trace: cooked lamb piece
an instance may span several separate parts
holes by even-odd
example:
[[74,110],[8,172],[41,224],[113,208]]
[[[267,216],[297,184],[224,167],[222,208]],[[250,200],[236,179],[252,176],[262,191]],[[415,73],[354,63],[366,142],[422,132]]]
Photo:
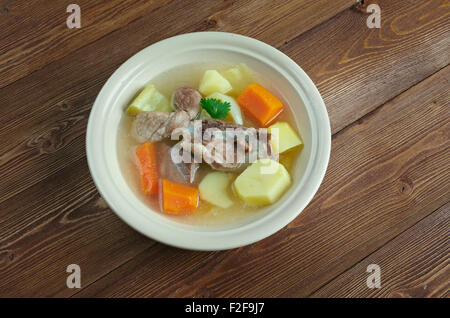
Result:
[[176,145],[171,148],[170,152],[171,156],[171,161],[176,167],[179,173],[183,178],[186,182],[193,183],[195,180],[195,176],[197,171],[200,166],[198,162],[195,162],[195,161],[191,154],[190,157],[185,163],[184,161],[178,162],[175,157],[178,150],[179,155],[180,147]]
[[[237,148],[243,149],[247,155],[255,153],[258,158],[274,158],[272,148],[269,142],[270,138],[270,134],[267,129],[263,128],[257,129],[247,127],[222,120],[212,119],[202,121],[202,131],[203,135],[208,129],[213,129],[212,132],[219,130],[224,132],[224,138],[227,139],[231,138],[234,139]],[[227,129],[232,128],[234,129],[228,134]],[[214,133],[209,134],[214,136]]]
[[[270,134],[264,129],[257,130],[238,125],[232,123],[214,119],[202,121],[202,131],[204,136],[208,129],[210,129],[206,135],[213,137],[209,140],[203,139],[201,143],[189,140],[183,140],[180,145],[187,151],[191,152],[198,161],[200,157],[214,169],[232,171],[241,169],[248,163],[260,158],[273,158],[273,154],[271,146],[269,142]],[[227,133],[226,128],[236,128],[232,131]]]
[[173,159],[175,146],[170,147],[167,143],[163,142],[163,143],[158,144],[160,156],[160,163],[159,172],[161,177],[178,183],[194,183],[196,173],[199,167],[199,163],[194,162],[194,160],[187,162],[178,162]]
[[165,124],[169,117],[169,112],[140,112],[136,117],[133,123],[132,133],[136,139],[140,142],[144,142],[147,140],[155,141],[159,141],[163,139],[161,132],[156,133],[160,127]]
[[158,112],[154,111],[146,112],[141,112],[137,115],[133,125],[132,133],[139,142],[143,142],[147,141],[154,142],[160,141],[171,136],[173,131],[178,128],[186,128],[189,123],[189,115],[183,109],[175,112]]
[[235,124],[234,123],[222,120],[214,119],[208,119],[206,120],[202,120],[202,134],[204,134],[207,128],[208,129],[218,129],[224,131],[226,131],[227,128],[231,128],[235,129],[240,128],[244,130],[248,129],[248,128],[241,125]]
[[183,87],[178,88],[174,95],[173,100],[174,106],[178,109],[186,111],[189,115],[190,120],[195,119],[200,111],[200,107],[201,95],[196,89],[186,86],[181,86]]
[[172,113],[170,115],[169,121],[167,122],[166,133],[166,137],[170,137],[172,133],[175,129],[182,128],[186,128],[189,124],[189,114],[184,111],[180,110]]
[[[234,151],[234,143],[224,143],[223,140],[215,140],[211,141],[202,143],[195,142],[193,143],[186,141],[181,141],[181,147],[186,151],[192,153],[192,155],[200,161],[200,159],[208,164],[216,170],[236,170],[240,168],[243,164],[243,162],[237,162],[235,155],[232,151]],[[229,162],[226,157],[227,152],[232,154],[233,156]]]

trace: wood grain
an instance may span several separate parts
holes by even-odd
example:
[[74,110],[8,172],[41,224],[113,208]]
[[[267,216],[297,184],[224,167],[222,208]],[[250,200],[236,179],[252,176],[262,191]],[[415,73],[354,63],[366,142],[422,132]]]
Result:
[[[1,184],[0,201],[8,198],[45,178],[50,174],[84,157],[84,144],[71,145],[71,140],[84,132],[89,109],[100,87],[117,66],[136,50],[144,46],[150,40],[139,32],[132,33],[135,29],[144,31],[152,29],[150,25],[142,25],[139,20],[112,35],[105,37],[95,45],[89,46],[65,59],[53,63],[46,68],[7,88],[0,91],[0,104],[9,106],[0,109],[0,145],[3,151],[0,157],[0,172],[5,183]],[[364,59],[372,68],[369,76],[365,68],[354,67],[351,61],[346,63],[349,70],[342,73],[340,69],[317,78],[315,67],[327,59],[319,52],[339,52],[348,49],[365,51],[364,42],[359,41],[361,34],[368,35],[374,32],[365,27],[365,16],[353,10],[349,10],[324,26],[313,30],[290,46],[285,48],[285,52],[293,57],[318,83],[328,107],[334,132],[395,96],[410,85],[435,72],[449,62],[445,35],[439,22],[446,22],[446,10],[431,11],[437,22],[429,24],[423,19],[410,25],[417,42],[407,40],[394,43],[395,54],[390,57],[389,64],[395,63],[400,68],[406,68],[408,72],[401,72],[389,81],[385,81],[385,74],[392,71],[383,55],[369,54],[362,59],[354,59],[358,65]],[[417,4],[399,10],[396,1],[383,4],[384,19],[393,20],[396,13],[408,16],[418,10]],[[184,12],[183,18],[188,21],[198,8],[194,7],[189,11],[168,5],[147,18],[154,24],[165,23],[157,18],[172,11]],[[355,82],[350,91],[348,84],[352,80],[350,70],[355,72],[354,78],[376,83],[370,87],[360,86]],[[164,37],[164,33],[152,32],[151,41]],[[335,34],[345,34],[347,41],[333,40]],[[180,33],[181,25],[172,29],[165,32]],[[424,62],[410,66],[413,57]],[[131,43],[129,47],[121,47],[120,42]],[[204,10],[219,10],[224,8],[209,7]],[[17,161],[22,162],[21,169],[17,171]],[[66,156],[60,156],[59,150],[66,151]],[[360,43],[362,47],[355,47],[353,43]],[[322,42],[326,45],[316,49]],[[348,21],[357,21],[349,26]],[[188,30],[189,26],[185,25],[183,29]],[[301,51],[292,49],[302,47]],[[429,7],[420,7],[423,11]],[[193,29],[199,26],[193,23]],[[24,97],[23,91],[29,92]],[[101,57],[108,56],[108,60]],[[65,72],[60,74],[62,68]]]
[[[81,135],[85,133],[89,111],[101,87],[114,70],[130,56],[149,44],[165,37],[168,33],[172,35],[197,28],[199,24],[198,20],[192,20],[193,16],[201,14],[198,7],[184,7],[185,3],[177,2],[163,7],[156,12],[151,12],[147,17],[149,22],[145,24],[139,19],[116,32],[106,36],[92,44],[88,45],[64,58],[53,62],[46,67],[0,90],[0,104],[9,106],[0,108],[0,146],[3,151],[0,158],[0,174],[4,177],[1,185],[0,202],[9,197],[44,179],[51,174],[84,157],[84,142],[73,145],[73,139],[83,141]],[[183,12],[183,20],[192,21],[191,25],[170,24],[171,29],[159,27],[166,24],[165,16],[173,12]],[[205,17],[210,10],[216,11],[222,9],[222,4],[218,7],[215,1],[209,6],[205,6],[203,13]],[[21,169],[17,169],[17,162],[21,162]]]
[[367,14],[354,10],[348,10],[315,28],[312,32],[305,33],[281,48],[286,54],[292,58],[303,68],[316,84],[323,97],[329,113],[333,134],[377,107],[450,63],[449,49],[450,45],[449,29],[450,21],[450,2],[438,0],[417,1],[413,0],[403,1],[380,0],[382,25],[381,29],[369,29],[366,25]]
[[[4,295],[30,295],[34,296],[69,295],[75,291],[65,288],[65,267],[76,260],[88,268],[92,264],[101,264],[83,274],[83,284],[89,284],[154,243],[139,235],[125,225],[106,207],[92,183],[85,161],[84,147],[85,129],[91,105],[101,86],[118,65],[138,50],[155,41],[179,33],[210,28],[205,22],[211,13],[216,13],[234,4],[220,1],[191,5],[177,1],[152,12],[144,19],[138,19],[90,44],[85,45],[64,58],[59,59],[1,89],[0,103],[9,107],[0,107],[0,141],[2,152],[0,159],[0,206],[0,215],[2,222],[0,226],[1,276],[5,277],[0,283]],[[182,23],[173,23],[167,28],[165,16],[175,14]],[[321,22],[320,17],[311,23],[311,27]],[[261,11],[258,19],[262,24],[264,15]],[[90,228],[91,221],[97,223],[97,228]],[[84,240],[74,239],[81,234]],[[245,6],[240,5],[239,10],[245,10]],[[67,217],[73,218],[70,222],[66,222]],[[270,13],[266,13],[266,18],[271,18]]]
[[[116,31],[122,32],[121,28],[131,23],[136,25],[135,30],[150,25],[167,32],[167,36],[173,35],[169,31],[174,26],[181,27],[186,26],[185,32],[197,30],[225,30],[259,36],[264,40],[268,39],[274,43],[287,41],[326,20],[354,4],[354,0],[336,0],[330,3],[325,0],[288,1],[276,2],[269,0],[235,1],[202,0],[172,1],[168,0],[146,1],[133,0],[93,1],[83,0],[77,2],[81,9],[82,29],[69,29],[66,25],[66,20],[69,15],[66,11],[68,3],[64,1],[42,1],[20,2],[3,1],[3,14],[0,23],[0,71],[3,75],[0,79],[0,88],[5,86],[105,36]],[[197,29],[188,28],[192,22],[197,23]],[[283,17],[283,21],[278,21],[279,17]],[[220,9],[229,7],[226,11]],[[159,16],[155,22],[154,16]],[[236,28],[241,25],[244,29]],[[279,32],[278,36],[272,35]]]
[[[264,240],[250,246],[229,251],[207,253],[183,251],[157,244],[81,291],[77,296],[90,297],[154,296],[169,297],[205,297],[209,296],[232,297],[288,297],[307,296],[327,282],[450,200],[448,157],[450,130],[448,108],[450,104],[449,95],[450,66],[404,93],[362,120],[338,134],[333,140],[333,151],[327,175],[319,192],[304,212],[284,229]],[[184,268],[178,267],[181,261]],[[133,286],[125,289],[121,286]]]
[[2,74],[0,81],[0,87],[5,86],[86,45],[118,29],[139,18],[144,17],[166,4],[168,0],[150,1],[129,0],[95,1],[81,0],[76,2],[81,8],[81,29],[69,29],[66,24],[66,19],[71,14],[66,12],[67,6],[71,3],[64,1],[2,1],[1,5],[3,12],[0,22],[0,70]]
[[[65,287],[65,266],[75,262],[83,267],[83,288],[105,276],[81,295],[121,294],[116,290],[106,290],[124,274],[129,294],[182,296],[197,295],[306,295],[355,263],[423,215],[445,201],[442,192],[445,187],[439,175],[442,170],[442,154],[436,150],[439,140],[433,142],[430,149],[424,150],[418,139],[433,133],[431,125],[437,125],[436,112],[442,112],[442,100],[437,98],[436,110],[418,112],[428,118],[429,112],[434,121],[424,124],[415,117],[399,116],[400,111],[385,113],[386,120],[396,126],[393,130],[377,117],[381,111],[370,112],[448,64],[448,40],[444,31],[448,18],[447,2],[425,1],[423,7],[412,1],[401,7],[398,2],[382,1],[383,19],[396,32],[394,20],[406,17],[401,24],[405,29],[376,48],[378,40],[367,37],[372,34],[384,40],[385,34],[365,28],[366,15],[349,9],[324,24],[320,24],[345,6],[347,2],[339,1],[329,6],[309,11],[296,1],[289,1],[282,7],[267,1],[255,1],[246,2],[216,1],[197,2],[171,1],[157,9],[150,6],[146,15],[130,21],[125,17],[120,28],[104,24],[101,37],[89,32],[84,43],[77,36],[78,46],[51,52],[54,56],[39,64],[39,51],[31,48],[36,60],[25,68],[17,66],[18,75],[0,90],[0,235],[0,294],[7,296],[68,296],[76,292]],[[235,30],[279,46],[306,70],[317,83],[324,96],[335,132],[368,113],[355,127],[375,118],[386,130],[379,137],[357,130],[361,138],[357,149],[348,149],[341,134],[350,139],[349,127],[333,139],[333,151],[337,147],[340,158],[327,175],[325,193],[296,222],[273,237],[252,246],[228,252],[206,253],[182,251],[154,243],[129,228],[107,208],[92,183],[85,160],[84,147],[85,129],[90,108],[100,88],[113,71],[130,56],[153,42],[176,34],[199,30]],[[367,250],[351,240],[351,232],[339,241],[350,258],[335,254],[335,258],[347,260],[331,271],[324,257],[331,248],[324,241],[340,219],[330,216],[334,207],[346,217],[359,219],[357,212],[347,213],[341,183],[339,165],[345,162],[345,151],[363,161],[351,161],[360,173],[385,159],[363,142],[375,142],[379,153],[393,151],[389,138],[392,132],[396,146],[408,144],[403,128],[414,135],[413,150],[402,149],[403,156],[391,160],[393,172],[399,165],[399,160],[411,169],[424,169],[425,180],[413,173],[413,184],[410,178],[400,178],[394,173],[381,180],[368,174],[347,192],[355,191],[349,208],[370,206],[368,226],[381,222],[391,214],[376,215],[370,199],[365,192],[392,182],[404,201],[399,204],[391,194],[381,198],[377,208],[395,208],[402,211],[392,219],[393,228],[386,232],[364,231],[349,220],[343,220],[346,231],[356,228],[355,236],[363,232],[363,242],[371,241]],[[313,228],[321,219],[322,208],[328,221],[319,228],[299,235],[304,227]],[[161,279],[184,258],[186,270],[182,272],[171,271],[168,281]],[[275,22],[272,9],[289,13],[289,18]],[[350,165],[344,164],[344,184],[351,184]],[[437,97],[444,88],[439,84],[433,92]],[[307,240],[307,234],[316,236],[319,241]],[[436,126],[437,136],[448,136]],[[178,22],[167,24],[169,14]],[[105,10],[96,3],[92,10]],[[321,263],[326,270],[313,272],[311,268],[321,269]],[[289,42],[304,30],[309,31]],[[421,203],[415,208],[411,200]],[[417,125],[418,132],[408,125]],[[411,94],[409,103],[416,102]],[[319,71],[326,64],[326,72]],[[426,101],[429,94],[419,100]]]
[[[154,243],[130,228],[113,213],[96,191],[88,170],[86,160],[83,159],[32,187],[29,191],[20,193],[12,199],[0,204],[1,233],[0,238],[0,295],[20,297],[68,296],[74,292],[66,287],[65,281],[67,277],[66,268],[69,264],[78,264],[83,270],[82,286],[90,283],[90,277],[98,277],[111,270],[124,261],[133,257],[138,252]],[[30,193],[39,193],[30,201]]]
[[238,1],[232,6],[210,16],[208,20],[208,31],[219,31],[243,34],[254,37],[260,40],[277,47],[288,42],[297,36],[307,31],[325,21],[355,4],[355,0],[333,0],[335,1],[321,0],[285,1],[258,0],[256,1]]
[[[446,204],[437,211],[430,215],[348,270],[314,293],[312,297],[435,297],[444,297],[450,290],[450,257],[449,253],[450,239],[450,204]],[[370,289],[365,285],[368,274],[366,270],[369,264],[376,264],[380,266],[381,272],[381,289]]]
[[[0,108],[0,146],[3,151],[0,156],[0,174],[5,182],[1,185],[0,202],[16,194],[30,186],[44,179],[50,174],[84,157],[84,145],[80,144],[74,146],[71,141],[84,133],[90,108],[100,88],[116,68],[130,56],[151,43],[176,34],[209,28],[203,24],[213,12],[221,12],[231,6],[231,2],[213,1],[188,3],[176,1],[151,12],[143,19],[138,19],[115,32],[59,60],[0,90],[0,104],[9,106]],[[299,19],[312,13],[293,7],[294,1],[284,3],[286,8],[292,7],[292,14]],[[324,18],[318,10],[316,20],[303,24],[303,28],[313,27],[329,15],[330,8],[326,6]],[[235,13],[242,11],[248,15],[245,19],[249,21],[256,16],[247,10],[245,6],[254,6],[254,0],[236,8]],[[269,10],[259,11],[258,23],[264,23],[265,19],[274,19]],[[296,25],[280,23],[292,34],[299,34]],[[282,44],[285,38],[284,34],[275,34],[272,38]],[[183,22],[167,24],[166,16],[172,16],[174,20]],[[271,3],[258,1],[262,10]],[[342,1],[340,6],[331,6],[337,13],[342,7]],[[17,170],[17,162],[21,162],[21,170]]]

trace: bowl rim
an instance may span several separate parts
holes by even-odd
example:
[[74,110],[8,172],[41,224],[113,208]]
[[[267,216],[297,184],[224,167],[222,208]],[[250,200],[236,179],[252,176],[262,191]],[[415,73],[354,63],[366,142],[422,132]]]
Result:
[[[317,192],[326,172],[331,152],[331,130],[329,118],[325,104],[317,88],[307,74],[291,59],[281,51],[261,41],[242,35],[224,32],[196,32],[173,36],[150,45],[133,55],[118,68],[108,79],[100,91],[92,107],[88,122],[86,137],[86,147],[87,159],[90,172],[97,189],[112,210],[127,224],[142,234],[165,244],[184,249],[209,251],[235,248],[253,243],[269,236],[280,230],[298,216],[309,203]],[[257,55],[262,57],[285,76],[291,84],[302,89],[307,95],[298,92],[303,100],[311,122],[312,138],[316,138],[316,145],[309,160],[313,160],[309,167],[310,173],[307,187],[301,191],[301,196],[294,196],[294,191],[286,204],[291,208],[277,214],[276,218],[270,214],[264,217],[239,228],[210,232],[196,232],[155,222],[149,222],[149,218],[144,219],[137,213],[133,214],[126,211],[126,206],[121,200],[118,191],[106,180],[110,178],[103,159],[105,155],[98,150],[101,145],[102,132],[98,130],[100,125],[94,124],[94,118],[99,117],[104,104],[108,97],[107,92],[117,82],[127,69],[133,68],[133,63],[153,50],[159,50],[174,45],[179,41],[198,42],[215,42],[219,41],[235,44],[234,50],[238,50],[240,46],[250,48]],[[317,136],[314,135],[314,126],[317,126]]]

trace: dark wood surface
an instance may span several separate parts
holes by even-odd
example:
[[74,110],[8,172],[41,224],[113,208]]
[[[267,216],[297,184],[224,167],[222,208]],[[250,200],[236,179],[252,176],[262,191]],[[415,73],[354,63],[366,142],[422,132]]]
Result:
[[[450,3],[446,0],[378,0],[381,10],[382,26],[379,30],[366,27],[367,14],[355,8],[353,0],[252,1],[78,1],[82,12],[82,29],[67,29],[66,1],[0,1],[0,237],[0,296],[102,297],[106,296],[185,297],[199,296],[274,297],[448,297],[450,285],[449,245],[450,241],[450,171],[449,167],[450,103]],[[274,235],[250,246],[219,252],[194,252],[169,247],[142,236],[119,220],[98,194],[88,171],[85,152],[85,132],[90,109],[101,87],[116,68],[134,53],[157,41],[177,34],[208,30],[234,32],[254,37],[277,47],[300,65],[316,83],[325,101],[330,117],[333,135],[330,163],[325,179],[313,201],[292,223]],[[75,263],[82,268],[82,289],[66,288],[66,266]],[[367,264],[380,264],[382,286],[379,290],[366,287]]]

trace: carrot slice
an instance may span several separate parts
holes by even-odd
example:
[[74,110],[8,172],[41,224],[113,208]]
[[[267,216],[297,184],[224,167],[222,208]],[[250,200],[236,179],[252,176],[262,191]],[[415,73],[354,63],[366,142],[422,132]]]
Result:
[[136,154],[138,161],[140,173],[141,177],[142,187],[146,195],[153,194],[158,192],[158,183],[159,175],[157,163],[157,158],[155,146],[151,143],[146,143],[136,148]]
[[280,100],[275,96],[259,84],[252,84],[245,89],[243,93],[239,96],[237,100],[240,107],[263,127],[267,127],[270,123],[274,121],[283,110],[283,106]]
[[162,197],[163,209],[165,212],[178,214],[187,213],[191,213],[195,211],[198,205],[199,201],[199,193],[198,189],[163,179],[162,182]]

